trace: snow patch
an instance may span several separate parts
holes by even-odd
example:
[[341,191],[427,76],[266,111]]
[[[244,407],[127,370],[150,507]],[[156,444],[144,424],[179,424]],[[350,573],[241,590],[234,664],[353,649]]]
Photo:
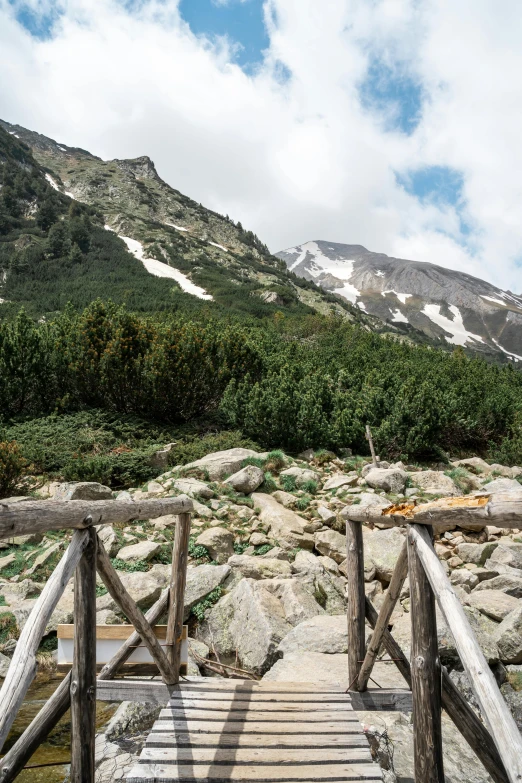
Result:
[[384,277],[385,275],[384,271],[381,270],[377,270],[375,273],[376,276],[379,277]]
[[14,132],[9,132],[9,134],[15,136],[16,138],[20,138],[19,135]]
[[57,145],[59,150],[63,151],[64,152],[68,151],[67,150],[59,145]]
[[47,173],[45,173],[45,177],[46,179],[49,183],[55,190],[59,191],[59,188],[57,184],[51,176]]
[[69,197],[73,199],[73,200],[77,200],[73,193],[69,191],[64,191],[64,194]]
[[522,298],[508,293],[504,291],[501,295],[503,298],[508,300],[513,303],[518,307],[522,307]]
[[426,304],[421,312],[427,316],[430,320],[452,335],[451,337],[446,339],[449,343],[463,346],[467,344],[468,340],[475,340],[480,342],[484,342],[482,337],[469,332],[465,329],[460,311],[456,306],[450,304],[449,309],[454,316],[454,320],[451,320],[440,313],[441,305],[430,304]]
[[190,231],[187,228],[178,226],[169,222],[165,221],[165,225],[167,225],[174,228],[179,231],[186,232]]
[[112,231],[114,232],[114,228],[113,230],[108,224],[105,224],[104,227],[105,230]]
[[360,295],[360,291],[353,286],[346,282],[343,287],[339,288],[333,290],[333,293],[337,294],[345,298],[352,303],[355,304],[357,299]]
[[413,296],[412,294],[404,293],[399,293],[393,290],[394,289],[391,289],[380,292],[382,296],[386,296],[388,294],[394,294],[399,300],[404,306],[406,303],[407,298]]
[[[342,296],[354,304],[360,295],[360,291],[349,283],[353,273],[354,260],[344,260],[331,259],[323,254],[316,242],[309,242],[297,248],[293,249],[298,255],[297,259],[293,262],[289,268],[292,271],[303,262],[308,255],[312,257],[306,269],[312,277],[316,279],[325,274],[329,274],[345,283],[342,287],[336,288],[333,292]],[[318,281],[320,285],[320,278]]]
[[515,361],[522,360],[522,356],[516,354],[503,348],[493,337],[492,340],[498,348],[510,358],[513,358]]
[[124,241],[128,248],[143,264],[149,273],[158,277],[174,279],[180,286],[184,292],[191,294],[201,299],[210,300],[214,299],[211,295],[206,293],[204,289],[194,284],[188,277],[178,270],[161,261],[154,259],[148,258],[144,255],[144,251],[142,243],[129,237],[117,235]]
[[220,244],[213,242],[210,241],[207,243],[222,250],[225,252],[228,252],[228,249]]
[[392,311],[392,322],[401,323],[409,323],[409,322],[405,315],[397,308],[396,311]]
[[365,312],[367,312],[366,306],[364,302],[362,301],[358,301],[357,304],[358,307]]
[[489,301],[502,306],[504,307],[506,305],[505,301],[488,296],[484,295],[480,295],[481,297],[482,298]]

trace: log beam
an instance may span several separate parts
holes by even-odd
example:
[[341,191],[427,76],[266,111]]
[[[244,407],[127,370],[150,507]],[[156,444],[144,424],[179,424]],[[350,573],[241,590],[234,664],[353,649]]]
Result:
[[365,603],[364,574],[364,561],[362,527],[360,523],[347,521],[346,528],[347,561],[346,565],[347,573],[347,615],[348,637],[348,673],[350,690],[358,690],[358,679],[360,668],[365,652]]
[[176,527],[169,597],[169,608],[167,630],[167,654],[178,683],[181,655],[181,639],[183,627],[184,603],[187,573],[189,537],[190,533],[191,517],[190,512],[179,515]]

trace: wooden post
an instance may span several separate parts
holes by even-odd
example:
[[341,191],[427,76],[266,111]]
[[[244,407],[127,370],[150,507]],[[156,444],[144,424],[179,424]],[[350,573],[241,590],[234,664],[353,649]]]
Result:
[[75,572],[74,597],[74,655],[71,679],[71,783],[94,783],[95,763],[96,670],[96,559],[97,537],[95,529],[91,528],[88,532],[90,541]]
[[356,522],[347,521],[346,526],[347,556],[347,613],[348,635],[348,664],[349,686],[350,690],[358,690],[357,682],[361,666],[365,653],[365,603],[364,574],[364,563],[362,525]]
[[394,570],[390,584],[384,598],[376,624],[362,664],[359,673],[357,690],[362,691],[366,690],[368,681],[381,645],[384,631],[386,630],[408,572],[407,542],[405,541]]
[[379,459],[376,454],[374,446],[370,428],[368,424],[366,426],[366,439],[368,440],[374,467],[377,468],[379,467]]
[[412,632],[411,665],[413,708],[414,742],[414,770],[416,783],[444,783],[442,746],[441,705],[441,668],[439,659],[434,595],[417,552],[409,530],[408,537],[408,553]]
[[169,605],[166,640],[167,648],[167,656],[172,666],[176,680],[179,681],[179,675],[181,652],[181,638],[183,625],[184,605],[188,558],[188,549],[191,519],[190,513],[183,513],[178,516],[178,522],[176,526],[169,597]]

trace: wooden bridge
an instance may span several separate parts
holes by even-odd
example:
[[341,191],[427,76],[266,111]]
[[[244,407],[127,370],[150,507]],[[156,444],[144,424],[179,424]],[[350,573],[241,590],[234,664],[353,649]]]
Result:
[[[521,495],[453,499],[417,506],[408,503],[385,512],[353,506],[345,509],[347,544],[347,632],[348,636],[347,689],[325,683],[298,683],[209,678],[180,678],[180,659],[192,500],[184,496],[135,503],[131,501],[32,501],[16,504],[0,503],[0,538],[61,529],[75,529],[69,547],[41,593],[23,629],[0,693],[0,744],[2,748],[36,672],[36,654],[45,629],[67,583],[74,573],[74,658],[72,669],[20,738],[0,761],[0,783],[10,783],[24,768],[33,753],[69,708],[71,712],[71,782],[94,783],[95,699],[156,702],[165,706],[128,778],[129,783],[159,783],[171,781],[249,782],[380,781],[380,768],[371,759],[369,747],[354,709],[407,708],[408,693],[367,688],[380,647],[384,647],[411,688],[416,783],[444,783],[440,710],[444,708],[496,783],[522,783],[522,738],[469,625],[466,616],[432,545],[433,524],[493,524],[505,528],[522,527]],[[96,533],[96,525],[156,518],[168,514],[178,515],[173,554],[171,585],[144,616],[123,586]],[[379,613],[365,596],[362,522],[407,526],[405,543]],[[135,630],[96,676],[96,573]],[[451,680],[438,658],[435,601],[439,603],[481,710],[483,723]],[[411,665],[387,626],[407,575],[410,583],[412,631]],[[162,680],[115,678],[138,644],[147,646]],[[165,644],[159,641],[153,629],[165,612],[168,618]],[[365,621],[375,630],[366,648]]]

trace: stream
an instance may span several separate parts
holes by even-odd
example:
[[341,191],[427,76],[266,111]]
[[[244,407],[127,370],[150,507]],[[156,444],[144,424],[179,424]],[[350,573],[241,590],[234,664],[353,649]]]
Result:
[[[21,783],[63,783],[69,771],[70,755],[70,715],[68,711],[55,727],[45,742],[38,749],[27,763],[28,766],[60,762],[64,763],[56,766],[42,767],[35,769],[24,769],[17,778]],[[61,675],[50,676],[45,675],[36,678],[29,689],[25,699],[19,711],[3,750],[7,752],[27,727],[58,686],[61,680]],[[117,704],[98,701],[96,707],[96,725],[98,730],[108,722],[117,709]]]

